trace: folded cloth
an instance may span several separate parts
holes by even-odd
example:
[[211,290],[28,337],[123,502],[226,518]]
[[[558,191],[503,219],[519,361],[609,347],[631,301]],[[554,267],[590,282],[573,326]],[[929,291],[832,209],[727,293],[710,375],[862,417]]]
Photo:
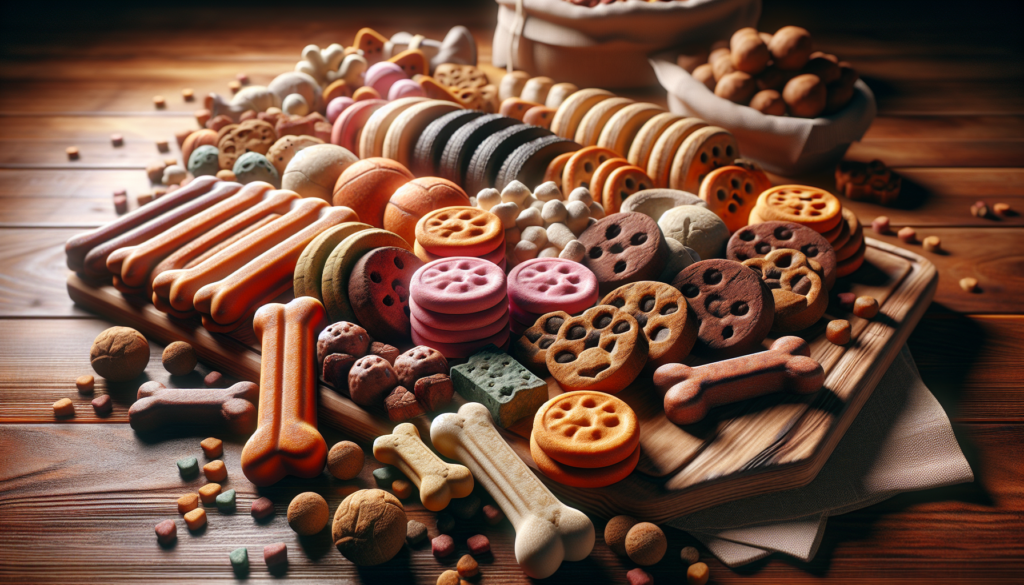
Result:
[[973,473],[956,440],[945,412],[923,382],[908,349],[904,346],[816,478],[804,487],[745,499],[703,510],[667,523],[693,535],[727,566],[735,567],[763,558],[776,551],[808,561],[815,556],[829,517],[866,507],[903,492],[927,489],[973,481]]

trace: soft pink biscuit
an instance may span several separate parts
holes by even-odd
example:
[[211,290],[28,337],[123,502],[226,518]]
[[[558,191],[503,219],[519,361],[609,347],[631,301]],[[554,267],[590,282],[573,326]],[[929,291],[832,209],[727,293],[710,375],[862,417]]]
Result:
[[510,299],[520,308],[527,312],[541,314],[557,310],[562,310],[571,314],[582,311],[594,305],[598,299],[598,284],[596,276],[588,268],[577,262],[559,258],[535,258],[519,264],[509,273],[507,289]]
[[332,143],[343,147],[354,153],[358,151],[358,142],[361,131],[366,122],[373,113],[388,102],[381,99],[371,99],[356,102],[344,110],[335,121],[332,130],[331,139]]
[[504,349],[506,348],[509,340],[509,331],[507,328],[495,335],[485,339],[460,343],[443,343],[426,339],[419,335],[415,329],[412,330],[412,336],[414,343],[427,346],[435,349],[447,358],[465,358],[472,355],[487,345],[492,345]]
[[480,328],[495,321],[509,309],[509,300],[506,296],[493,306],[478,312],[459,315],[455,318],[448,314],[428,310],[416,305],[414,299],[409,298],[409,306],[411,314],[422,324],[432,328],[450,331],[467,331]]
[[399,65],[387,61],[383,61],[373,65],[366,71],[364,79],[364,85],[371,87],[377,91],[382,96],[388,96],[391,86],[396,82],[403,79],[408,79],[408,76]]
[[[523,310],[510,296],[509,301],[509,308],[511,318],[521,324],[531,326],[535,323],[537,319],[545,313],[535,313]],[[546,312],[556,311],[561,309],[556,307]]]
[[493,306],[506,294],[506,278],[503,270],[494,264],[478,258],[460,257],[452,257],[430,262],[415,272],[410,287],[410,294],[418,306],[441,313],[458,315],[478,312]]
[[458,343],[474,341],[491,337],[508,328],[509,324],[508,312],[507,311],[490,324],[478,328],[460,331],[452,331],[434,328],[420,322],[414,313],[411,317],[411,327],[417,334],[423,338],[443,343]]

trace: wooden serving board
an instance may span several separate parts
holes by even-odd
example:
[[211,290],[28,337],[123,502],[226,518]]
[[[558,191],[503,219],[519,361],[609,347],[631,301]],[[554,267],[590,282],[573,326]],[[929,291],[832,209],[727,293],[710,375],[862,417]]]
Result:
[[[815,477],[930,304],[938,283],[937,271],[926,258],[869,238],[865,263],[853,276],[838,280],[826,318],[803,334],[827,374],[823,390],[810,396],[774,395],[716,408],[700,423],[682,428],[668,421],[662,409],[662,397],[654,388],[649,377],[643,377],[617,395],[635,410],[641,422],[642,457],[636,471],[619,483],[599,489],[572,488],[541,477],[561,499],[603,518],[625,513],[657,524],[701,509],[737,499],[806,485]],[[229,335],[207,332],[197,320],[174,319],[137,298],[126,297],[111,286],[96,286],[72,274],[67,281],[69,295],[77,303],[118,323],[136,328],[149,338],[164,343],[180,340],[191,342],[204,362],[237,378],[259,382],[260,365],[259,342],[248,328]],[[394,427],[382,409],[363,409],[326,384],[320,384],[320,420],[367,444]],[[855,317],[834,305],[835,293],[848,291],[877,298],[881,313],[870,321]],[[529,452],[530,416],[502,433],[526,464],[536,469]],[[845,347],[831,344],[824,337],[825,322],[833,318],[847,318],[853,327],[852,342]],[[429,437],[430,416],[425,415],[413,420],[425,438]],[[548,380],[551,397],[563,391],[553,379]],[[464,401],[458,395],[447,410],[457,409]],[[287,303],[290,292],[279,300]]]

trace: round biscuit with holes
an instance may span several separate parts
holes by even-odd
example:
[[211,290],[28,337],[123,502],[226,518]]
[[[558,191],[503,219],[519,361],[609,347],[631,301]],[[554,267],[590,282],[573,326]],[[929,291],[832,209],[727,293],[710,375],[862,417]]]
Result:
[[680,291],[666,283],[651,281],[642,281],[623,286],[611,292],[601,300],[599,304],[614,306],[631,314],[637,321],[648,341],[649,353],[645,370],[651,372],[659,366],[669,363],[678,363],[688,356],[696,341],[698,332],[698,321],[695,314]]
[[673,160],[668,184],[672,188],[699,194],[700,186],[708,174],[720,167],[730,165],[739,157],[739,148],[735,138],[730,132],[720,127],[709,126],[695,131],[682,143]]
[[628,313],[612,306],[600,305],[567,320],[561,325],[555,340],[547,351],[545,362],[550,373],[565,390],[592,389],[612,394],[620,391],[633,382],[643,368],[647,360],[648,348],[647,340],[635,319]]
[[589,146],[576,151],[574,155],[568,159],[563,170],[561,185],[563,194],[567,195],[580,186],[589,188],[594,174],[601,165],[611,159],[622,158],[614,152],[608,149],[595,146]]
[[748,224],[750,212],[754,207],[761,192],[770,188],[772,184],[762,182],[760,175],[738,166],[728,165],[710,172],[700,186],[699,196],[707,203],[707,207],[722,219],[731,233],[735,232]]
[[390,246],[375,249],[362,256],[354,266],[348,280],[349,302],[358,321],[375,340],[395,345],[403,344],[410,339],[409,283],[414,272],[423,265],[422,261],[405,249]]
[[623,202],[629,197],[638,192],[647,190],[655,187],[643,168],[631,165],[627,165],[613,170],[603,184],[601,194],[602,204],[606,213],[611,214],[618,213]]
[[564,393],[546,402],[536,412],[531,437],[544,452],[553,459],[563,464],[579,468],[592,469],[610,466],[629,458],[639,445],[640,437],[640,427],[635,412],[622,400],[608,394],[591,390],[584,390]]
[[838,199],[829,192],[819,188],[801,185],[780,185],[760,193],[755,209],[757,216],[764,221],[778,221],[791,222],[803,225],[823,234],[834,228],[843,220],[841,212],[842,206]]
[[623,285],[642,280],[656,280],[667,261],[669,250],[661,230],[656,222],[647,215],[632,212],[613,214],[594,223],[581,234],[579,239],[585,250],[583,264],[596,275],[603,295]]
[[820,265],[814,262],[814,268],[810,262],[800,251],[789,249],[781,249],[769,253],[766,257],[748,259],[742,263],[761,275],[763,280],[772,292],[775,306],[772,333],[788,333],[801,330],[811,326],[823,316],[828,304],[828,292],[823,283]]
[[416,224],[415,238],[425,251],[442,256],[464,256],[477,257],[485,255],[501,246],[505,240],[501,220],[495,215],[480,208],[467,207],[446,207],[432,211],[423,216]]

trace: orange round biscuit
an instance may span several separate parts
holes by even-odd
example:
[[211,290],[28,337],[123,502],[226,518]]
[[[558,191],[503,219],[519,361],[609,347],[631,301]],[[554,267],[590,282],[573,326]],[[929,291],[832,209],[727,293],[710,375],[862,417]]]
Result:
[[487,254],[503,243],[504,237],[501,220],[495,215],[483,209],[468,207],[448,207],[432,211],[423,216],[416,224],[415,239],[427,252],[442,255],[452,255],[448,253],[454,248],[460,250],[458,255],[475,257]]
[[562,182],[562,177],[564,169],[568,161],[577,151],[572,151],[561,154],[552,159],[548,165],[543,178],[543,182],[553,181],[561,190]]
[[720,127],[709,126],[695,131],[682,143],[673,160],[669,182],[671,188],[696,194],[705,177],[712,171],[722,166],[731,165],[739,155],[739,148],[735,138],[730,132]]
[[603,185],[602,196],[602,204],[607,214],[618,213],[624,199],[638,192],[655,187],[647,174],[640,167],[629,165],[613,170]]
[[528,109],[523,117],[523,123],[548,129],[549,128],[553,117],[556,112],[555,109],[540,105]]
[[759,197],[756,206],[757,215],[764,221],[787,221],[806,226],[820,233],[828,232],[842,220],[841,204],[837,198],[829,192],[819,188],[801,185],[780,185],[764,191]]
[[[852,235],[848,221],[840,221],[837,226],[822,235],[836,251],[840,250],[849,242]],[[845,207],[843,210],[844,219],[847,210]]]
[[849,239],[844,245],[838,247],[832,246],[836,253],[837,261],[843,261],[855,255],[864,244],[863,229],[857,218],[855,213],[851,210],[844,208],[842,214],[844,221],[840,223],[847,225],[851,232]]
[[606,467],[622,461],[630,456],[639,444],[640,433],[639,424],[635,413],[624,401],[608,394],[591,390],[581,390],[562,394],[549,400],[538,409],[533,424],[532,437],[548,456],[565,465],[588,469]]
[[[622,167],[629,166],[629,162],[623,158],[613,158],[607,160],[598,167],[593,174],[591,179],[589,188],[592,194],[596,196],[599,203],[602,196],[604,185],[612,172]],[[606,209],[606,213],[613,213],[619,210],[611,211]]]
[[606,161],[613,158],[620,158],[618,154],[608,149],[595,146],[589,146],[576,151],[573,156],[568,159],[562,174],[562,191],[566,196],[574,189],[581,186],[590,188],[592,177],[597,168]]
[[837,263],[836,274],[839,277],[844,277],[849,275],[856,271],[864,263],[866,248],[866,240],[862,240],[860,245],[852,256]]
[[656,140],[649,156],[647,164],[647,170],[648,174],[659,188],[668,188],[674,158],[681,145],[693,132],[708,126],[707,122],[697,118],[684,118],[671,124]]
[[729,165],[712,171],[700,185],[699,197],[706,202],[709,209],[717,214],[724,222],[731,233],[748,225],[750,212],[754,207],[761,192],[771,187],[770,183],[766,185],[761,181],[759,176],[741,167]]
[[555,481],[568,486],[586,488],[599,488],[614,484],[626,478],[635,468],[639,460],[640,452],[639,444],[627,458],[619,462],[606,467],[589,469],[566,466],[553,459],[544,452],[537,443],[533,435],[531,435],[530,445],[532,458],[540,471],[546,476]]

